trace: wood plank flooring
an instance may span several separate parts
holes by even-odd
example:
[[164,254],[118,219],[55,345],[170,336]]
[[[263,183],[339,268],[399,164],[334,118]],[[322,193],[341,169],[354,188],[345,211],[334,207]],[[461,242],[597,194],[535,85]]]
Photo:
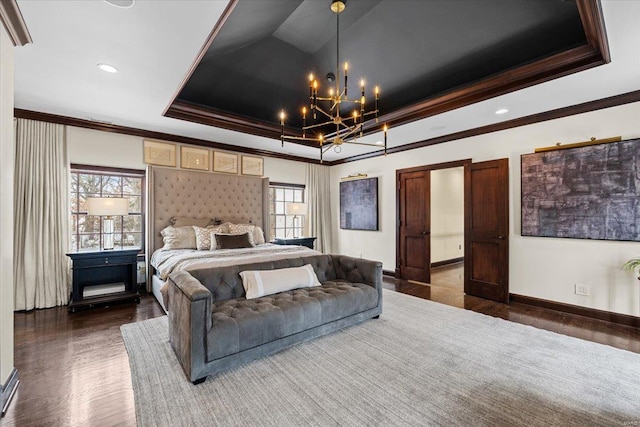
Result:
[[[19,371],[21,383],[6,415],[0,422],[4,426],[135,426],[135,410],[128,359],[119,327],[123,324],[164,315],[152,296],[146,294],[139,305],[130,303],[69,314],[64,307],[15,314],[15,364]],[[526,324],[640,353],[640,330],[521,304],[506,305],[464,295],[460,287],[450,286],[422,285],[385,277],[384,282],[385,288],[446,304],[475,311],[516,322]]]

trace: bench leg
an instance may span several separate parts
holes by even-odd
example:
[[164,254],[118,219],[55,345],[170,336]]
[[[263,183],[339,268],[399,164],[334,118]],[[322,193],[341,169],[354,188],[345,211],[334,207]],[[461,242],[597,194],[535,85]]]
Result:
[[378,316],[373,317],[373,319],[379,319],[380,317],[380,315],[376,315]]

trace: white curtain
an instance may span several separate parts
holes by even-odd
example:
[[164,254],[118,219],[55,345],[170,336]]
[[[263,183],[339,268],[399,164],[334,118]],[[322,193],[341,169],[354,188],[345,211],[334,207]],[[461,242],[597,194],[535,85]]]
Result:
[[14,212],[15,216],[14,227],[15,310],[30,310],[36,308],[47,308],[68,303],[70,291],[68,281],[68,263],[66,254],[68,247],[69,221],[69,167],[64,126],[55,124],[23,119],[18,119],[16,127],[16,150]]
[[332,249],[331,205],[330,188],[331,184],[330,177],[330,170],[328,166],[309,164],[307,166],[307,198],[309,217],[309,227],[310,235],[317,237],[315,248],[324,253],[329,253]]

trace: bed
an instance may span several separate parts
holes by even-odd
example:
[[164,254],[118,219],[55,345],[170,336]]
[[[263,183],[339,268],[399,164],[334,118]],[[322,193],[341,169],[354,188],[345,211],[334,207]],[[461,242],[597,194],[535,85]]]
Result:
[[146,226],[148,231],[146,245],[147,275],[147,291],[152,293],[166,312],[161,290],[165,285],[168,274],[174,271],[184,270],[188,271],[216,266],[220,267],[320,254],[319,252],[300,246],[283,246],[264,243],[249,248],[205,250],[187,249],[162,250],[164,243],[161,231],[172,224],[188,228],[190,219],[202,225],[201,221],[207,219],[213,223],[254,225],[264,230],[269,230],[269,178],[225,174],[148,166],[147,217]]

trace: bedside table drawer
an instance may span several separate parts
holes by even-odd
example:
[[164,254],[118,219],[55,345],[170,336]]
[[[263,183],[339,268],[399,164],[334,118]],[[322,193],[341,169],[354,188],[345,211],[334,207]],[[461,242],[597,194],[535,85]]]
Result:
[[138,258],[134,255],[135,256],[105,256],[93,258],[89,258],[79,259],[75,260],[73,264],[73,268],[84,268],[105,266],[112,265],[118,265],[136,263]]

